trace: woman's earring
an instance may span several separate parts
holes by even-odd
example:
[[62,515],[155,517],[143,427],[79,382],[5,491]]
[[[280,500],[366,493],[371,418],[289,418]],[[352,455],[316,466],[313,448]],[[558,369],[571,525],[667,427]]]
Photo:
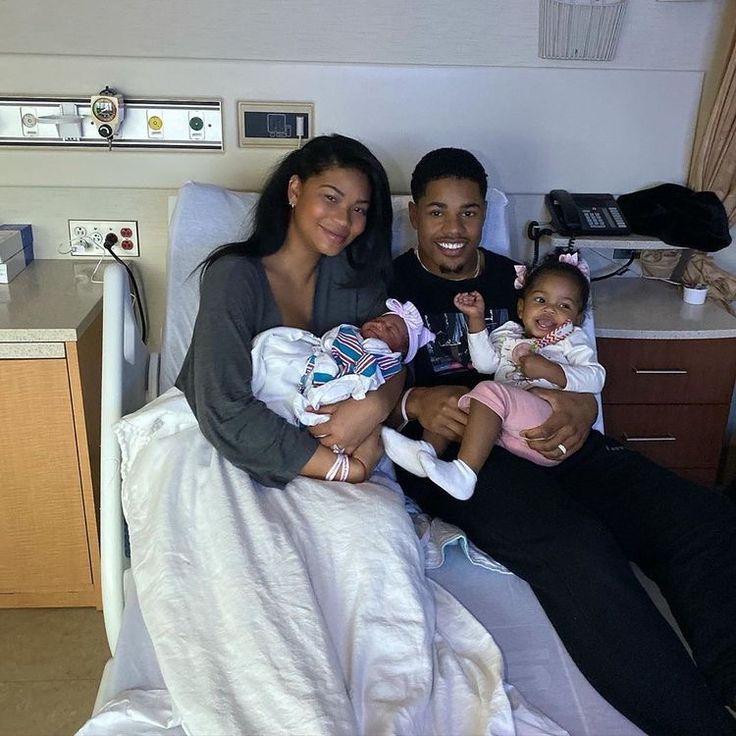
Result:
[[295,202],[293,201],[289,201],[289,205],[291,209],[294,209],[295,207]]

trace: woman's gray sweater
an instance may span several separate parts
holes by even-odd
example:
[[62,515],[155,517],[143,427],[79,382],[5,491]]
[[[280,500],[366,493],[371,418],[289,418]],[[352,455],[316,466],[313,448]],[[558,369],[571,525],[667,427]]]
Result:
[[[192,340],[175,385],[185,394],[204,435],[223,456],[263,485],[282,487],[297,475],[316,450],[318,443],[307,432],[289,424],[254,397],[251,388],[251,343],[256,334],[283,323],[260,258],[228,255],[218,259],[207,269],[201,285],[199,309],[194,328]],[[377,281],[362,288],[344,286],[352,274],[344,254],[320,260],[310,331],[318,335],[341,323],[359,324],[385,311],[386,285]]]

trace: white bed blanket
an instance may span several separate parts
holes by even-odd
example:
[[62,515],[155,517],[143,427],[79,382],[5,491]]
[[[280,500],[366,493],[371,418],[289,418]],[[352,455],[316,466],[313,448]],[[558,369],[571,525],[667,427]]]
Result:
[[504,688],[502,657],[491,636],[453,597],[425,576],[425,559],[402,496],[387,484],[372,482],[355,485],[298,478],[282,490],[261,487],[219,455],[201,434],[182,394],[175,388],[116,426],[123,453],[123,503],[130,530],[133,572],[141,608],[171,701],[157,703],[169,724],[192,736],[285,734],[374,735],[564,734],[563,730],[525,705],[513,690]]

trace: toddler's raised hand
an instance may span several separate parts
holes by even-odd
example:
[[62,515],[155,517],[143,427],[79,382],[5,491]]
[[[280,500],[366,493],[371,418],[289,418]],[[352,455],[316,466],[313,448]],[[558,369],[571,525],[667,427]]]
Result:
[[479,332],[485,329],[484,314],[485,316],[485,304],[482,295],[477,291],[458,293],[454,298],[454,304],[458,310],[468,318],[468,325],[470,332]]
[[477,316],[483,317],[485,310],[485,305],[482,295],[476,291],[466,292],[457,294],[454,298],[454,303],[456,308],[468,317]]
[[468,331],[472,333],[477,332],[482,332],[486,327],[485,319],[486,305],[479,291],[465,291],[455,295],[453,301],[458,310],[466,316],[468,321]]

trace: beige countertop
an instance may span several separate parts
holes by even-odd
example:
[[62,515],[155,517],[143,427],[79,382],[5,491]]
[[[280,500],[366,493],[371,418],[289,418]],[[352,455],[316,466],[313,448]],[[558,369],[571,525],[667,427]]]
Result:
[[641,278],[614,277],[592,284],[595,321],[595,333],[597,337],[640,339],[704,339],[736,337],[736,319],[710,299],[704,305],[691,305],[682,301],[682,290],[679,286],[660,281]]
[[[102,309],[102,284],[91,283],[90,276],[95,264],[61,260],[44,259],[34,261],[9,284],[0,284],[0,343],[27,343],[76,341]],[[102,267],[96,277],[101,279]]]
[[[15,352],[22,349],[21,343],[48,343],[76,341],[102,309],[102,284],[91,283],[90,277],[94,264],[65,260],[44,259],[34,261],[9,284],[0,284],[0,343],[15,343]],[[635,339],[700,339],[736,337],[736,319],[710,299],[703,305],[689,305],[682,301],[680,287],[663,282],[639,278],[615,277],[592,284],[596,336]]]

